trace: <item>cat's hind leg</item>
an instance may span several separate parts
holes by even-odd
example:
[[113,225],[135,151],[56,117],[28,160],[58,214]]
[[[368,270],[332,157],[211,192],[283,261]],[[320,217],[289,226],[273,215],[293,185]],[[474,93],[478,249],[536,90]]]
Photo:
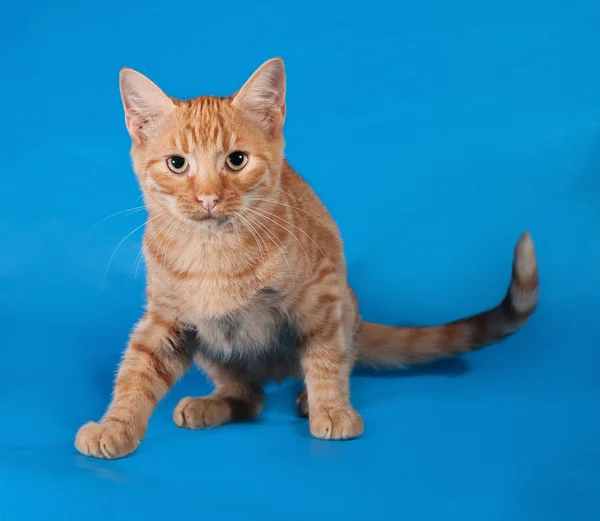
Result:
[[309,414],[308,403],[308,396],[306,388],[304,388],[298,393],[295,404],[297,412],[299,416],[304,418],[308,418]]
[[257,382],[252,380],[250,376],[208,360],[198,353],[195,358],[195,362],[202,368],[214,383],[215,389],[210,395],[203,397],[184,397],[175,408],[173,417],[174,421],[179,427],[191,429],[206,429],[237,421],[250,420],[261,412],[264,402],[264,395],[261,385]]

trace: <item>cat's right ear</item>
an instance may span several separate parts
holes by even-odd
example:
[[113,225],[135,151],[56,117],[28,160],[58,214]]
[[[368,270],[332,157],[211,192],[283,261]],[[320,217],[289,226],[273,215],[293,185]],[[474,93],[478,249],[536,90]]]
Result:
[[136,142],[141,144],[150,136],[152,132],[175,108],[175,104],[156,84],[140,73],[131,69],[125,68],[120,71],[120,90],[125,113],[126,126],[131,138]]

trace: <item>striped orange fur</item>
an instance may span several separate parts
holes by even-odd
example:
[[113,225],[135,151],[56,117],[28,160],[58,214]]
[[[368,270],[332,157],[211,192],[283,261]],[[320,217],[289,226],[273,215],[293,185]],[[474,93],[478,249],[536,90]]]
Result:
[[147,310],[133,332],[116,377],[113,399],[101,421],[82,426],[74,443],[80,452],[98,458],[118,458],[133,452],[143,438],[155,405],[195,361],[208,375],[216,387],[209,397],[183,398],[173,413],[176,425],[196,430],[256,416],[263,406],[262,386],[267,380],[300,377],[306,384],[296,403],[301,414],[308,416],[311,434],[323,439],[347,439],[363,434],[363,420],[351,405],[349,376],[356,362],[378,366],[401,366],[465,352],[499,340],[519,329],[537,306],[538,278],[533,244],[526,232],[516,245],[511,283],[502,304],[486,312],[441,326],[416,328],[387,327],[362,321],[355,295],[348,282],[341,238],[337,226],[317,196],[284,158],[285,80],[283,61],[274,58],[261,66],[235,95],[225,98],[201,97],[187,101],[170,98],[146,77],[128,68],[121,71],[120,82],[127,127],[132,139],[132,159],[149,214],[144,237],[144,251],[147,264]]

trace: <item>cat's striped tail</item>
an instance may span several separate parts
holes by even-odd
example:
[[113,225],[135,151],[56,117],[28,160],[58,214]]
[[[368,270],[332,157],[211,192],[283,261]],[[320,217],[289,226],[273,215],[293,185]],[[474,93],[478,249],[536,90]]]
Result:
[[515,332],[524,324],[535,309],[538,301],[538,282],[537,265],[533,243],[529,234],[524,232],[515,248],[511,281],[505,297],[497,307],[476,315],[442,325],[423,327],[391,327],[367,322],[363,322],[357,336],[358,364],[382,367],[390,367],[425,362],[461,353],[469,352],[485,345],[496,342]]

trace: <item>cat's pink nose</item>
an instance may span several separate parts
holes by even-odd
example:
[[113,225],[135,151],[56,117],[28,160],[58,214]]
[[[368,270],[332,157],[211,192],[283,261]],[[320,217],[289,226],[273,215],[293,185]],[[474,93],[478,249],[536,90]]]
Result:
[[203,207],[209,212],[211,212],[218,201],[219,200],[219,196],[215,194],[210,194],[212,195],[199,195],[197,196],[197,200],[202,203]]

